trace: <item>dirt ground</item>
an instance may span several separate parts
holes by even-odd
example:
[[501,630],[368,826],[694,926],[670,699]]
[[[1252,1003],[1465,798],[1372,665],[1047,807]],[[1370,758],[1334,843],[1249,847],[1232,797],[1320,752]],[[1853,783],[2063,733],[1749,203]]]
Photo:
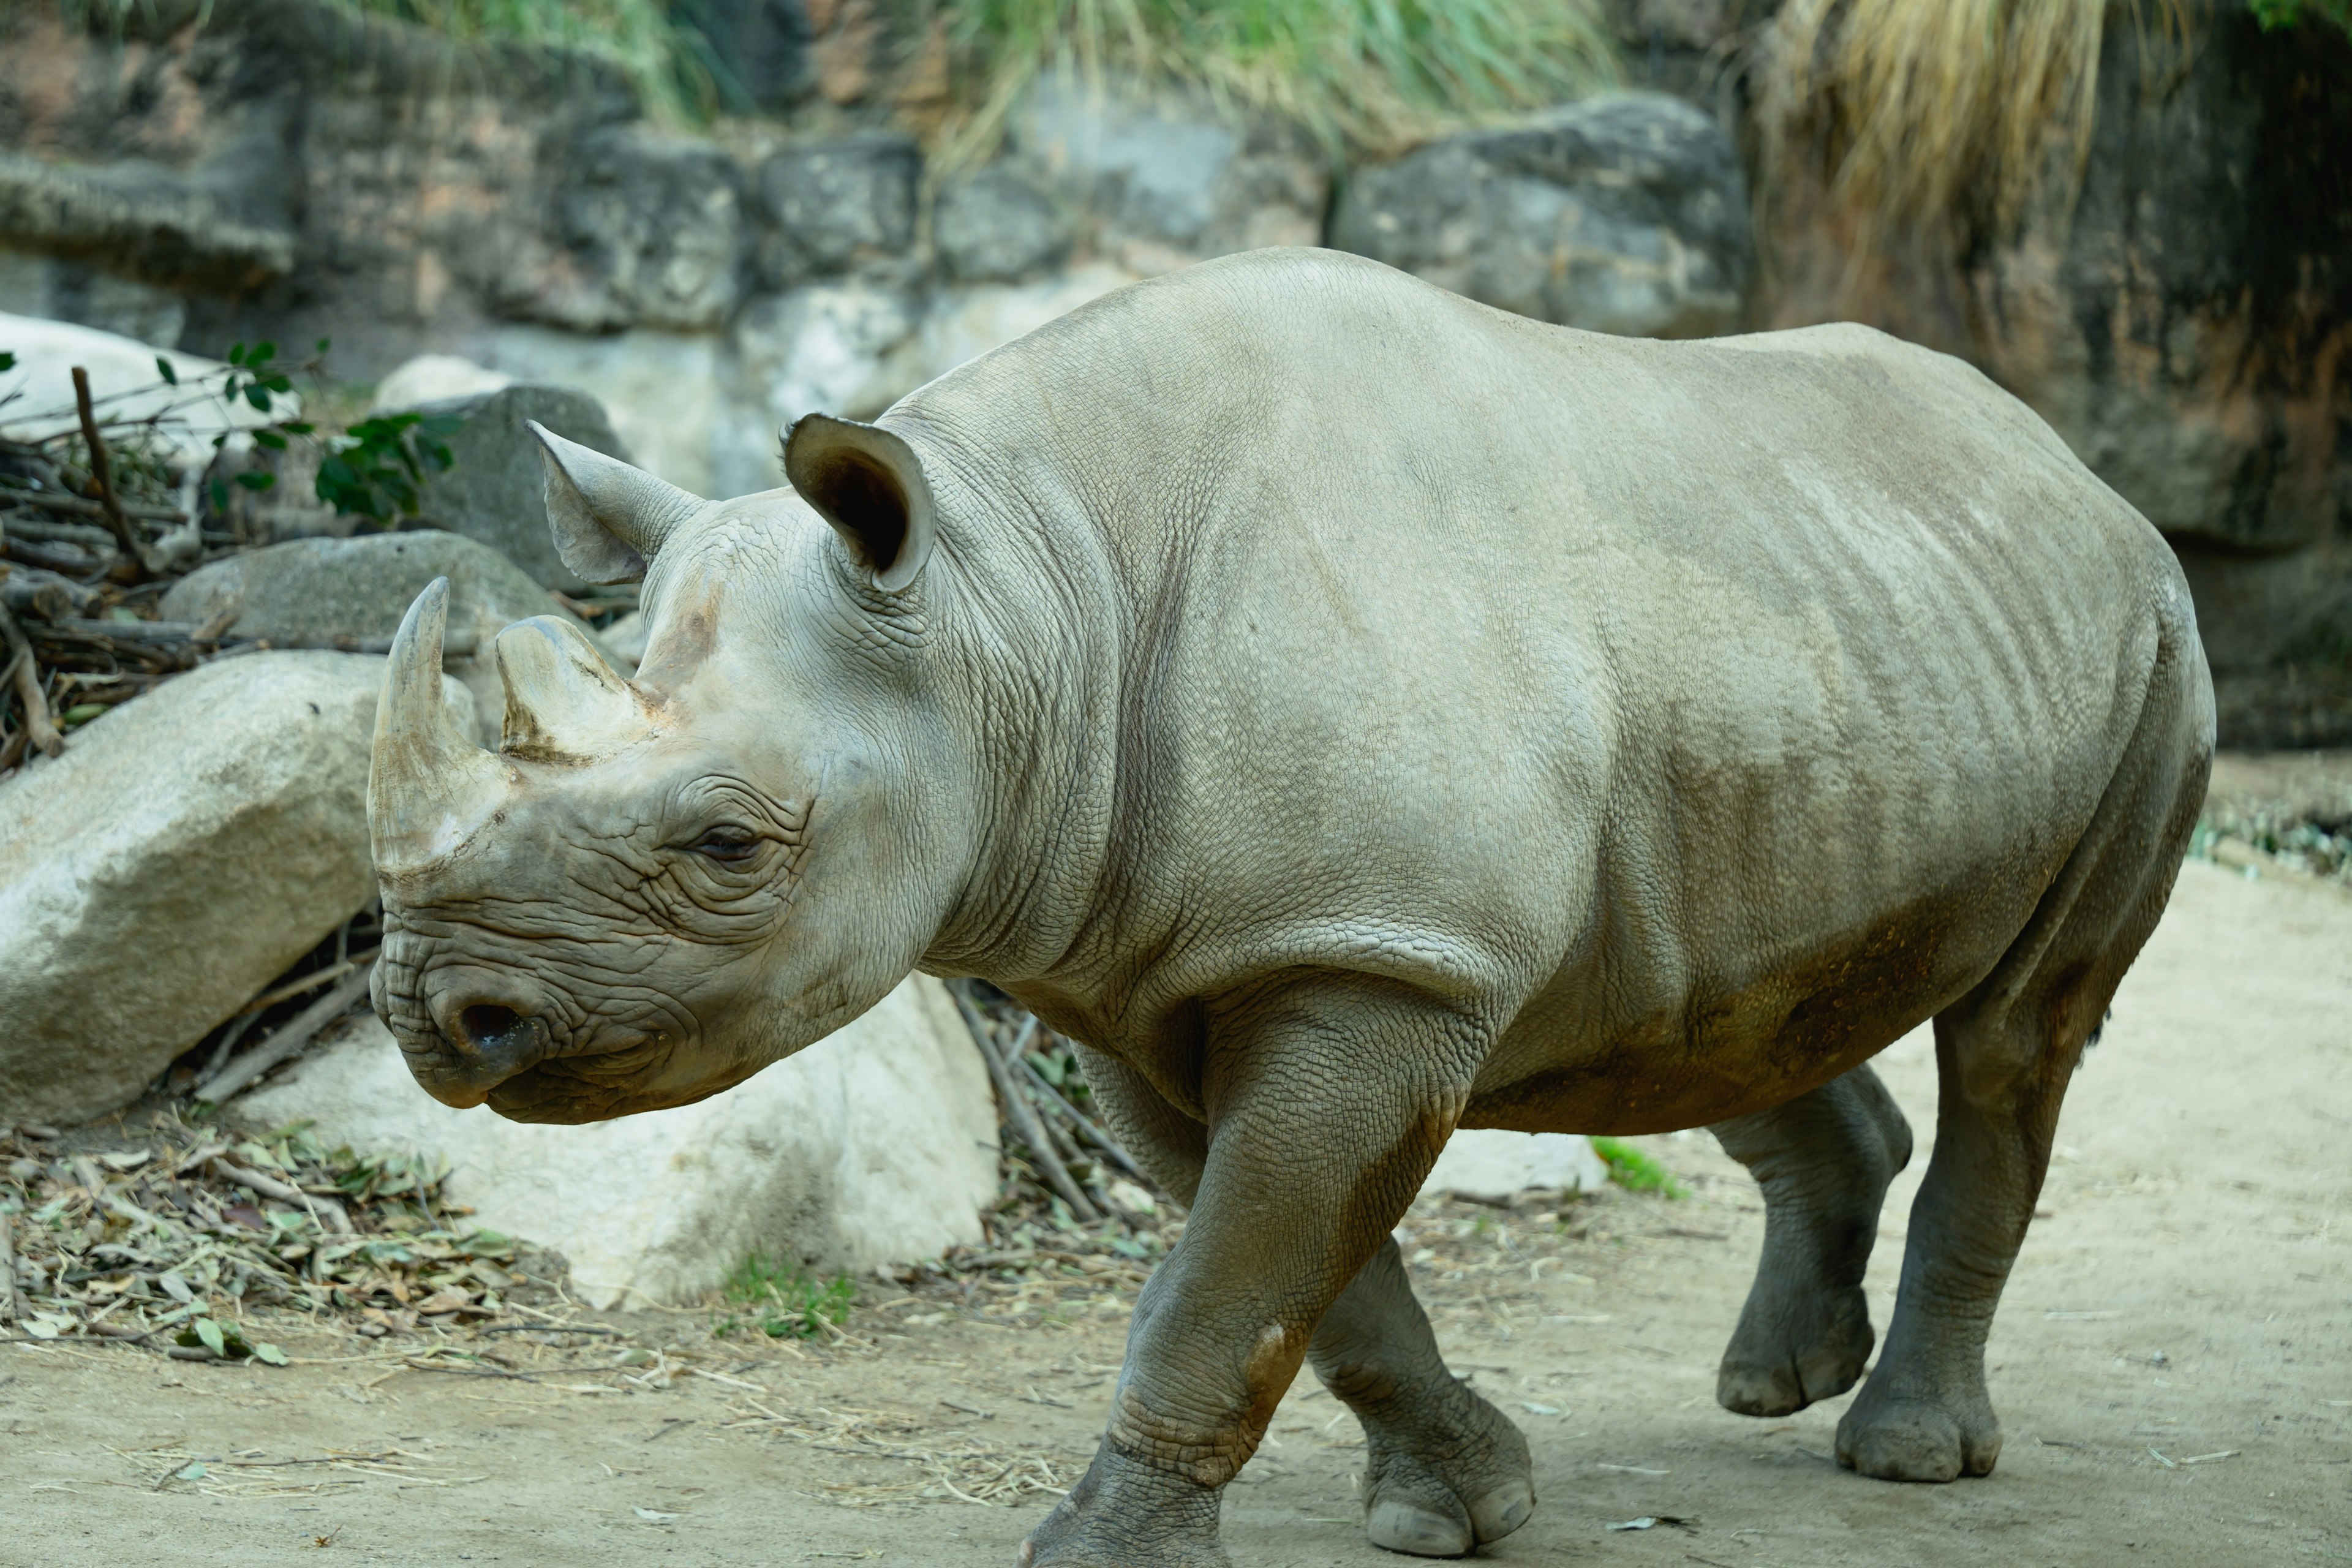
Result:
[[[1702,1133],[1636,1141],[1691,1187],[1682,1202],[1612,1192],[1554,1214],[1426,1202],[1410,1218],[1418,1279],[1452,1363],[1523,1424],[1537,1457],[1537,1515],[1490,1556],[1517,1563],[2196,1565],[2352,1561],[2352,895],[2306,879],[2194,862],[2069,1098],[2044,1200],[1991,1337],[1990,1383],[2008,1443],[1993,1477],[1941,1487],[1892,1486],[1841,1472],[1829,1457],[1843,1398],[1780,1422],[1738,1418],[1713,1404],[1714,1367],[1745,1293],[1762,1230],[1756,1190]],[[633,1337],[456,1334],[523,1376],[427,1373],[348,1336],[284,1337],[289,1368],[183,1364],[122,1347],[0,1346],[0,1563],[46,1568],[134,1562],[272,1565],[336,1552],[379,1563],[785,1563],[827,1560],[1001,1565],[1093,1447],[1119,1356],[1132,1287],[1063,1280],[1048,1321],[1013,1322],[1012,1286],[913,1297],[867,1281],[845,1340],[820,1348],[713,1340],[706,1311],[596,1319]],[[1362,1541],[1351,1479],[1362,1451],[1351,1419],[1306,1378],[1283,1405],[1267,1445],[1227,1497],[1223,1539],[1242,1568],[1399,1563]],[[1933,1058],[1917,1035],[1880,1058],[1922,1146],[1888,1203],[1870,1283],[1882,1331],[1933,1122]]]

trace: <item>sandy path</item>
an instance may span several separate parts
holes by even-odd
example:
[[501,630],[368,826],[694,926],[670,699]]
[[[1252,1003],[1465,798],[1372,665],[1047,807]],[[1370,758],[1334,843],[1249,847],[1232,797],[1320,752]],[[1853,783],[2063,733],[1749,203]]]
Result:
[[[1702,1134],[1642,1141],[1696,1189],[1680,1204],[1613,1193],[1572,1213],[1580,1238],[1522,1216],[1472,1235],[1482,1210],[1434,1205],[1408,1221],[1438,1257],[1418,1272],[1451,1357],[1524,1422],[1538,1457],[1538,1512],[1497,1560],[1684,1564],[2239,1564],[2352,1560],[2352,899],[2328,888],[2193,864],[2068,1102],[2044,1203],[1993,1332],[1990,1376],[2008,1445],[1993,1478],[1940,1488],[1889,1486],[1842,1473],[1826,1458],[1842,1399],[1784,1422],[1743,1421],[1713,1405],[1714,1364],[1743,1297],[1761,1229],[1755,1190]],[[882,1352],[700,1363],[767,1392],[685,1376],[667,1390],[590,1396],[543,1384],[438,1376],[353,1363],[254,1372],[166,1363],[135,1352],[6,1348],[0,1355],[0,1563],[275,1563],[345,1552],[372,1562],[784,1563],[833,1560],[1004,1565],[1039,1510],[917,1500],[920,1462],[841,1454],[845,1428],[900,1452],[981,1451],[1069,1468],[1092,1447],[1119,1349],[1127,1303],[1103,1294],[1065,1302],[1068,1325],[1013,1330],[912,1302],[857,1314]],[[1399,1563],[1362,1542],[1349,1485],[1358,1439],[1329,1398],[1301,1386],[1226,1507],[1225,1541],[1242,1566]],[[1872,1277],[1874,1315],[1885,1325],[1908,1207],[1933,1129],[1933,1061],[1916,1037],[1880,1061],[1922,1144],[1889,1204]],[[172,1482],[159,1453],[315,1458],[331,1447],[391,1454],[373,1470],[211,1467],[206,1483]],[[703,1317],[612,1319],[650,1342],[709,1343]],[[257,1476],[329,1489],[254,1496]],[[1687,1521],[1620,1532],[1603,1527],[1647,1514]],[[320,1337],[310,1354],[349,1354],[352,1341]],[[945,1472],[971,1485],[997,1460]]]

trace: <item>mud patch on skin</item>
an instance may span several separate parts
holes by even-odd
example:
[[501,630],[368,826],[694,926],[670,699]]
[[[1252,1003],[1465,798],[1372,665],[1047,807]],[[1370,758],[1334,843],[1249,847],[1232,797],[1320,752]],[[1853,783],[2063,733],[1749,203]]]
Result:
[[[2000,958],[2015,933],[1984,943],[1981,965],[1954,949],[1955,931],[1981,923],[1980,899],[1938,895],[1920,899],[1743,987],[1719,992],[1696,986],[1679,1007],[1661,1011],[1622,1028],[1587,1059],[1473,1095],[1461,1124],[1530,1131],[1571,1130],[1623,1136],[1700,1126],[1780,1105],[1847,1072],[1966,994]],[[2021,930],[2032,912],[2030,905],[2017,919]]]

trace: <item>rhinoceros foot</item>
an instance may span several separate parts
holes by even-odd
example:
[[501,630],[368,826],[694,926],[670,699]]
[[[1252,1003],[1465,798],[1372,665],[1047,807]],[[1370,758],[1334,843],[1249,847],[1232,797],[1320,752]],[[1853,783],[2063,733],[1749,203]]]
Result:
[[1861,1377],[1874,1342],[1864,1293],[1855,1287],[1840,1289],[1810,1291],[1780,1303],[1780,1311],[1769,1315],[1753,1309],[1744,1314],[1719,1365],[1717,1400],[1726,1410],[1752,1416],[1782,1416],[1849,1390]]
[[1981,1387],[1957,1398],[1924,1393],[1906,1393],[1883,1372],[1874,1374],[1838,1425],[1834,1447],[1839,1464],[1864,1475],[1883,1479],[1941,1482],[1991,1473],[2001,1448],[2000,1425]]
[[1216,1539],[1219,1491],[1151,1468],[1105,1443],[1082,1479],[1023,1542],[1016,1556],[1017,1568],[1232,1568],[1231,1560]]
[[1422,1408],[1411,1425],[1366,1419],[1367,1452],[1364,1489],[1367,1535],[1373,1543],[1391,1551],[1433,1557],[1463,1556],[1517,1530],[1530,1516],[1534,1502],[1528,1451],[1524,1437],[1506,1416],[1465,1385],[1448,1381],[1439,1410]]

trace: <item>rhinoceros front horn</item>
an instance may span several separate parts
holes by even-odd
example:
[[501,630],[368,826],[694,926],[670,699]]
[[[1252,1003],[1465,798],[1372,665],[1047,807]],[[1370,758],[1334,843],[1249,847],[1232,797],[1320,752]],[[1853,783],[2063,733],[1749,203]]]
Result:
[[507,790],[507,767],[475,743],[443,703],[442,649],[449,600],[448,579],[437,578],[412,604],[394,640],[377,710],[368,790],[368,811],[373,858],[380,875],[391,877],[423,868],[448,855],[493,810]]

